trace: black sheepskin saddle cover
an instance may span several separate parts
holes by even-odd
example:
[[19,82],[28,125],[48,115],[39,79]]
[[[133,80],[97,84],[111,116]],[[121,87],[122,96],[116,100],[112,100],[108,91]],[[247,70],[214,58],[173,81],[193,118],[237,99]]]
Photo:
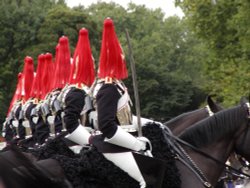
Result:
[[[44,159],[51,158],[56,159],[64,170],[65,174],[67,178],[72,184],[74,188],[139,188],[139,183],[133,179],[125,172],[116,166],[111,162],[105,159],[103,155],[94,147],[88,148],[83,148],[80,153],[81,154],[76,155],[68,148],[66,143],[61,139],[55,139],[48,142],[44,147],[32,152],[39,160]],[[175,164],[174,155],[171,151],[171,149],[167,142],[165,138],[164,131],[159,124],[154,123],[150,123],[143,127],[143,136],[147,137],[151,142],[153,150],[152,153],[154,157],[165,161],[166,167],[162,188],[179,188],[181,183],[180,180],[180,175],[177,168]],[[151,186],[147,186],[147,188],[154,188]]]

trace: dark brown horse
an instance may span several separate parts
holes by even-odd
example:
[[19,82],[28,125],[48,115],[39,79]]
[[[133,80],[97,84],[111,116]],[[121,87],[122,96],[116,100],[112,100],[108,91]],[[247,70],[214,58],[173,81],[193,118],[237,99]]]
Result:
[[213,115],[213,114],[223,110],[223,108],[212,100],[211,96],[208,96],[206,100],[207,102],[207,106],[196,110],[185,113],[182,114],[164,123],[164,125],[168,127],[171,130],[173,134],[177,136],[181,134],[183,131],[184,130],[195,123],[201,120]]
[[[250,150],[249,143],[250,139],[249,122],[249,107],[244,103],[240,105],[217,113],[215,115],[193,125],[180,135],[180,138],[194,146],[198,148],[202,151],[217,159],[223,163],[225,163],[231,153],[235,152],[241,155],[247,159],[250,159]],[[177,166],[179,170],[181,175],[182,187],[189,188],[194,187],[198,188],[207,187],[203,184],[210,184],[214,186],[217,182],[220,176],[224,169],[224,166],[193,150],[186,146],[182,146],[185,150],[187,155],[191,160],[195,170],[200,176],[195,175],[195,173],[191,170],[186,165],[179,161],[177,161]],[[199,180],[204,178],[204,181]]]
[[[250,156],[249,147],[246,143],[250,140],[250,134],[248,130],[249,114],[249,109],[245,104],[216,113],[212,116],[201,121],[188,128],[180,137],[187,142],[198,148],[202,151],[208,153],[213,157],[224,163],[232,152],[236,152],[247,158]],[[73,174],[79,176],[77,181],[84,180],[82,183],[93,183],[94,187],[99,187],[98,184],[105,182],[105,187],[124,187],[137,187],[138,183],[134,182],[127,177],[126,181],[121,181],[127,176],[121,173],[117,168],[103,158],[103,156],[94,150],[88,150],[83,151],[80,158],[70,158],[62,156],[53,156],[53,158],[57,160],[67,174]],[[198,153],[187,147],[183,146],[185,150],[202,174],[206,177],[208,182],[214,186],[225,167],[218,164],[218,163]],[[148,126],[144,126],[144,135],[150,139],[153,146],[153,154],[156,158],[167,159],[167,148],[165,148],[165,139],[158,134],[163,131],[154,125],[150,125],[152,129],[146,131]],[[200,188],[204,187],[204,183],[188,168],[177,160],[177,166],[179,170],[181,181],[181,187],[189,188],[193,187]],[[164,182],[162,187],[170,187],[177,188],[178,184]],[[167,173],[164,178],[165,181],[170,180],[171,174]],[[113,177],[110,177],[112,173],[113,171]],[[71,165],[64,166],[68,163]],[[117,182],[120,178],[121,182]]]

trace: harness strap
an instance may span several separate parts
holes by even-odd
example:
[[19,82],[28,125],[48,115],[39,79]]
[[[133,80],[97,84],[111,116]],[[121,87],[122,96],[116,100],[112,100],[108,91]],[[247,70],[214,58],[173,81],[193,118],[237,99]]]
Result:
[[182,144],[192,149],[198,153],[214,161],[220,165],[224,167],[226,167],[230,170],[234,171],[247,177],[250,178],[250,175],[247,174],[224,163],[208,154],[200,150],[196,147],[175,136],[169,132],[167,127],[164,126],[163,128],[165,131],[163,132],[173,139]]
[[186,159],[183,159],[179,156],[177,156],[178,160],[181,162],[193,172],[198,178],[202,183],[203,181],[203,184],[204,186],[209,188],[213,188],[213,187],[208,181],[204,180],[204,178],[200,176],[200,175],[189,163],[184,160]]
[[166,129],[164,136],[168,143],[173,149],[171,150],[175,150],[172,152],[176,154],[176,159],[177,159],[184,164],[187,168],[191,170],[195,175],[202,183],[205,187],[212,188],[212,186],[208,181],[204,174],[203,173],[196,164],[182,147],[177,143],[175,143],[166,136],[167,132],[169,135],[170,133],[172,137],[173,135],[172,133],[168,127],[165,127],[165,131]]

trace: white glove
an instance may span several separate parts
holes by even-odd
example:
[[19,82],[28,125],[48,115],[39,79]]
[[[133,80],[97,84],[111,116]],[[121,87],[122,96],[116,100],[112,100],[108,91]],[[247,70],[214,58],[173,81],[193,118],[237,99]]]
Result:
[[152,145],[148,138],[144,137],[137,137],[138,140],[143,143],[144,147],[143,149],[142,147],[143,154],[144,154],[150,157],[153,157],[151,151],[152,153]]

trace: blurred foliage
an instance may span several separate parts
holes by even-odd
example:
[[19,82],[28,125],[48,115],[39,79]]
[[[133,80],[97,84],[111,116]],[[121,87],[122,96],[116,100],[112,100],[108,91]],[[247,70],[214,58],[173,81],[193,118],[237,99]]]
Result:
[[246,0],[176,0],[176,4],[182,8],[186,16],[185,17],[190,28],[200,40],[202,40],[207,47],[208,57],[204,63],[204,68],[207,82],[204,86],[205,91],[218,96],[218,99],[226,106],[230,106],[239,103],[239,99],[244,95],[248,97],[249,93],[248,89],[250,85],[250,61],[250,46],[249,42],[250,38],[250,17],[249,13],[250,7],[250,2]]
[[[26,55],[31,55],[35,60],[40,53],[51,52],[54,54],[56,45],[60,36],[65,35],[69,37],[72,56],[77,40],[78,32],[81,27],[86,27],[89,31],[91,45],[97,68],[101,43],[103,21],[106,17],[110,17],[114,20],[117,34],[126,55],[128,68],[130,70],[128,49],[125,34],[125,29],[129,30],[133,51],[133,55],[135,60],[138,80],[142,116],[157,120],[164,121],[187,111],[196,109],[205,101],[206,91],[219,91],[214,87],[209,87],[211,83],[216,82],[215,78],[211,79],[209,71],[213,67],[208,63],[214,63],[215,68],[219,64],[218,56],[221,52],[212,51],[204,41],[203,35],[192,28],[189,19],[174,17],[165,18],[163,12],[159,9],[153,10],[130,3],[126,9],[114,3],[107,3],[99,2],[87,8],[82,6],[70,8],[65,5],[64,1],[40,0],[16,0],[8,1],[1,0],[0,13],[0,58],[0,87],[0,101],[2,108],[0,112],[0,121],[3,122],[12,96],[14,92],[17,78],[17,73],[22,70],[23,60]],[[131,75],[125,82],[134,101]],[[224,64],[220,69],[226,68],[224,74],[231,74],[235,67]],[[243,38],[237,37],[238,41],[244,42],[245,56],[247,56],[248,44]],[[231,18],[239,23],[244,22],[239,15]],[[231,34],[230,38],[233,31],[232,22],[228,28]],[[221,34],[219,37],[226,41],[227,37]],[[237,74],[246,74],[247,70],[238,73]],[[244,32],[244,28],[239,28],[239,32]],[[234,63],[230,58],[228,62]],[[228,85],[225,89],[231,89]],[[229,81],[222,84],[230,83],[230,79]],[[226,59],[226,54],[222,57]],[[239,86],[234,90],[239,90]],[[228,54],[232,55],[228,50]]]

